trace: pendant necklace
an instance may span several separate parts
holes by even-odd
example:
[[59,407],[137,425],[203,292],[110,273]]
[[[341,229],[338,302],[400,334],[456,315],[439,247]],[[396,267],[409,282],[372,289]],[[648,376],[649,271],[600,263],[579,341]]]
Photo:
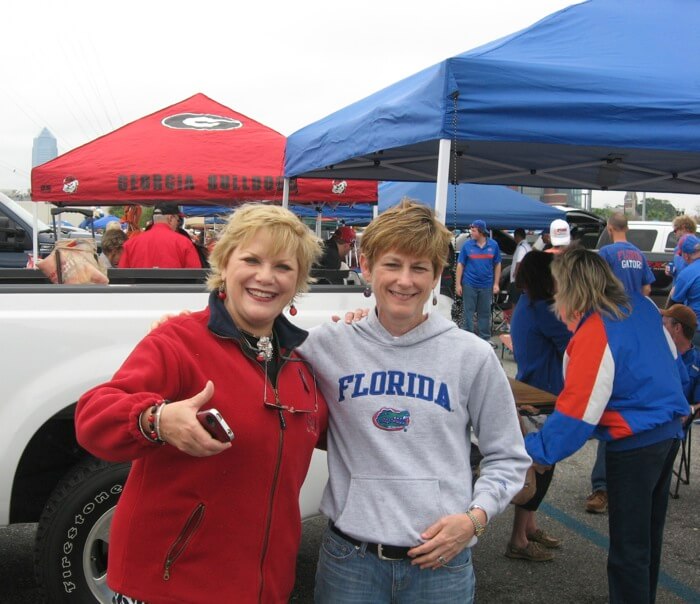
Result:
[[274,344],[273,346],[274,331],[272,337],[268,336],[263,336],[259,337],[244,330],[239,327],[239,331],[243,334],[245,342],[252,351],[256,353],[256,360],[259,362],[270,362],[274,357]]

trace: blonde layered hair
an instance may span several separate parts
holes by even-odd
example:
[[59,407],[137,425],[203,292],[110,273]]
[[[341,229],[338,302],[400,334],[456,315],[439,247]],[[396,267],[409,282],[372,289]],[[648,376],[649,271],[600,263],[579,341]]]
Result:
[[235,249],[253,239],[261,229],[265,229],[270,233],[273,244],[270,254],[275,255],[285,252],[291,252],[296,258],[299,268],[296,286],[297,293],[307,291],[310,281],[310,269],[320,256],[322,251],[322,243],[303,222],[292,212],[282,207],[253,203],[241,205],[230,217],[209,257],[211,269],[207,282],[209,290],[218,290],[223,283],[221,272],[226,266]]
[[366,258],[371,270],[376,259],[384,253],[391,250],[411,256],[429,258],[436,277],[446,265],[452,236],[448,229],[436,218],[434,213],[429,207],[408,198],[403,198],[399,204],[387,210],[373,220],[363,232],[361,242],[361,252]]
[[578,247],[569,249],[555,258],[550,268],[556,284],[555,301],[555,310],[561,320],[565,322],[574,321],[589,312],[597,312],[618,319],[623,319],[631,309],[629,299],[621,282],[615,277],[607,263],[595,252]]

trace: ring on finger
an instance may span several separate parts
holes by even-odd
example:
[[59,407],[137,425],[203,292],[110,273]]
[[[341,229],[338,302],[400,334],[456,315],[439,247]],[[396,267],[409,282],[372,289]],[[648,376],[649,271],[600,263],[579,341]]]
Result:
[[441,565],[445,565],[447,562],[447,561],[444,556],[440,555],[437,559],[438,561]]

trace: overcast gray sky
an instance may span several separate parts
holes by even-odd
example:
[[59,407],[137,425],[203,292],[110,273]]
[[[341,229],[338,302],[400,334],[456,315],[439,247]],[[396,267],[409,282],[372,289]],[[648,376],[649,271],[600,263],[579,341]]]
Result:
[[[130,0],[108,3],[83,0],[4,0],[3,5],[3,32],[0,41],[2,76],[0,143],[0,189],[29,189],[32,139],[46,126],[56,137],[61,154],[134,120],[200,92],[286,135],[309,123],[439,61],[528,26],[547,15],[576,2],[569,0],[357,0],[351,3],[331,0],[227,0],[168,1]],[[625,193],[593,191],[594,205],[621,203]],[[700,204],[700,196],[659,195],[692,211]]]

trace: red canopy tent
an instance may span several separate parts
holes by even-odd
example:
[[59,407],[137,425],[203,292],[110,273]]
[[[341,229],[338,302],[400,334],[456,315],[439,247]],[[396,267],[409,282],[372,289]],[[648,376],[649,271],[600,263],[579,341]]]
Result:
[[[95,205],[151,204],[157,201],[168,201],[191,204],[233,205],[247,201],[282,201],[285,136],[201,94],[197,94],[185,100],[130,123],[33,169],[31,174],[32,200],[72,206]],[[290,203],[369,203],[377,201],[377,182],[369,181],[301,179],[290,182]]]

